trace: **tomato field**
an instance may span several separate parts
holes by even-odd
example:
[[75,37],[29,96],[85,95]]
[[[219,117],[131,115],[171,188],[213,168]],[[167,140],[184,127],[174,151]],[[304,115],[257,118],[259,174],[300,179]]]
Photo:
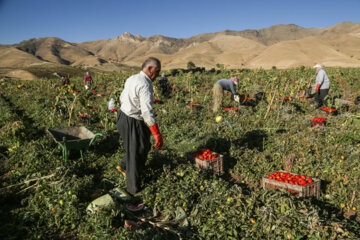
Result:
[[[0,239],[360,239],[360,124],[360,105],[353,103],[360,92],[360,69],[331,68],[326,69],[331,81],[330,96],[336,96],[349,102],[347,106],[341,105],[335,100],[328,109],[336,109],[336,115],[320,109],[315,109],[304,95],[304,90],[314,82],[316,70],[300,67],[288,70],[225,70],[214,72],[180,72],[169,77],[169,82],[177,86],[168,97],[155,90],[155,98],[160,100],[152,105],[164,140],[164,149],[150,151],[143,178],[143,191],[137,196],[145,205],[144,211],[136,213],[127,212],[122,201],[114,199],[114,204],[94,213],[87,213],[86,208],[93,200],[118,188],[125,189],[125,179],[115,168],[125,154],[116,126],[116,110],[108,110],[108,102],[113,96],[117,109],[124,82],[132,73],[112,73],[94,74],[95,85],[91,90],[85,90],[82,77],[72,77],[70,86],[60,87],[58,79],[41,79],[33,81],[0,79]],[[77,152],[70,152],[68,164],[64,163],[60,148],[46,129],[83,125],[94,133],[103,133],[102,137],[96,138],[83,160]],[[260,182],[262,178],[282,170],[300,175],[296,180],[299,185],[311,183],[313,177],[321,180],[320,198],[300,198],[283,189],[263,189]],[[222,107],[232,110],[213,113],[211,109],[213,85],[219,78],[237,77],[239,81],[238,92],[245,95],[249,103],[238,104],[225,94]],[[198,168],[187,158],[187,154],[198,149],[207,149],[223,156],[223,172],[221,176]],[[125,220],[132,220],[138,225],[135,230],[125,226]],[[210,159],[216,156],[208,152],[203,158]],[[261,99],[254,97],[258,92],[262,92]]]

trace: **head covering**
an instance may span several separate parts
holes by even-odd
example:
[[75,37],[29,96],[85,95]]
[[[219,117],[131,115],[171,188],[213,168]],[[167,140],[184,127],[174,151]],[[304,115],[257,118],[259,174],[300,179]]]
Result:
[[228,80],[232,81],[236,86],[238,83],[238,79],[235,77],[233,77]]
[[86,75],[89,75],[89,72],[86,72]]
[[316,64],[316,65],[312,67],[314,68],[320,68],[320,69],[324,67],[324,65],[322,64]]
[[167,76],[165,74],[164,71],[161,75],[162,78],[163,76],[163,78]]

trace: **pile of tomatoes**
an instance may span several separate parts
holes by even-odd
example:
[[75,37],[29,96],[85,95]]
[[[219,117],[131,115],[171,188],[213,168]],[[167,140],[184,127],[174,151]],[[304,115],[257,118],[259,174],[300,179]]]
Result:
[[238,111],[238,108],[223,108],[223,110],[228,111]]
[[189,104],[186,106],[191,107],[199,108],[201,106],[197,104]]
[[204,150],[198,150],[195,155],[196,158],[203,160],[210,160],[220,157],[220,155],[210,151],[211,150],[208,149]]
[[312,124],[314,126],[319,125],[321,126],[326,124],[327,119],[323,117],[315,117],[314,119],[313,117]]
[[80,118],[87,118],[90,116],[87,114],[80,114],[80,113],[76,115]]
[[337,114],[337,110],[335,108],[331,108],[322,106],[320,109],[324,111],[328,114],[336,115]]
[[270,179],[283,182],[288,183],[295,185],[299,185],[304,186],[313,182],[312,178],[308,177],[307,177],[304,175],[295,175],[290,173],[284,172],[275,172],[268,176],[267,178]]
[[286,101],[290,101],[294,98],[290,97],[283,97],[285,98],[280,98],[280,100]]

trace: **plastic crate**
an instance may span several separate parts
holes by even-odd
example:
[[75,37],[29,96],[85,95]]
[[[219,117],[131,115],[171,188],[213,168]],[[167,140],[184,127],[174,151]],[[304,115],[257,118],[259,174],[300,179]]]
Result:
[[223,168],[223,155],[213,152],[214,153],[219,155],[219,157],[209,160],[203,160],[195,157],[201,150],[205,151],[207,149],[198,149],[198,150],[191,152],[187,154],[188,159],[192,161],[195,161],[195,166],[201,169],[209,170],[219,175],[221,175],[224,173]]
[[[275,189],[285,189],[292,193],[293,194],[299,197],[314,197],[318,199],[319,199],[320,195],[320,186],[321,180],[316,178],[312,178],[313,182],[304,186],[287,183],[267,178],[268,175],[262,178],[262,182],[261,184],[263,188],[264,189],[268,188]],[[289,173],[295,175],[300,175],[293,173],[284,171],[280,170],[282,171],[277,171],[280,172]]]

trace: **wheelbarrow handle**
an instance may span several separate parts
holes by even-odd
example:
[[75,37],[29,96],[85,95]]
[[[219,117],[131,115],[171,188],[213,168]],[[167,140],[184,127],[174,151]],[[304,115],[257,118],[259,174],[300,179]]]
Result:
[[98,135],[99,136],[103,136],[103,134],[101,133],[96,133],[92,139],[89,144],[90,147],[91,145]]

